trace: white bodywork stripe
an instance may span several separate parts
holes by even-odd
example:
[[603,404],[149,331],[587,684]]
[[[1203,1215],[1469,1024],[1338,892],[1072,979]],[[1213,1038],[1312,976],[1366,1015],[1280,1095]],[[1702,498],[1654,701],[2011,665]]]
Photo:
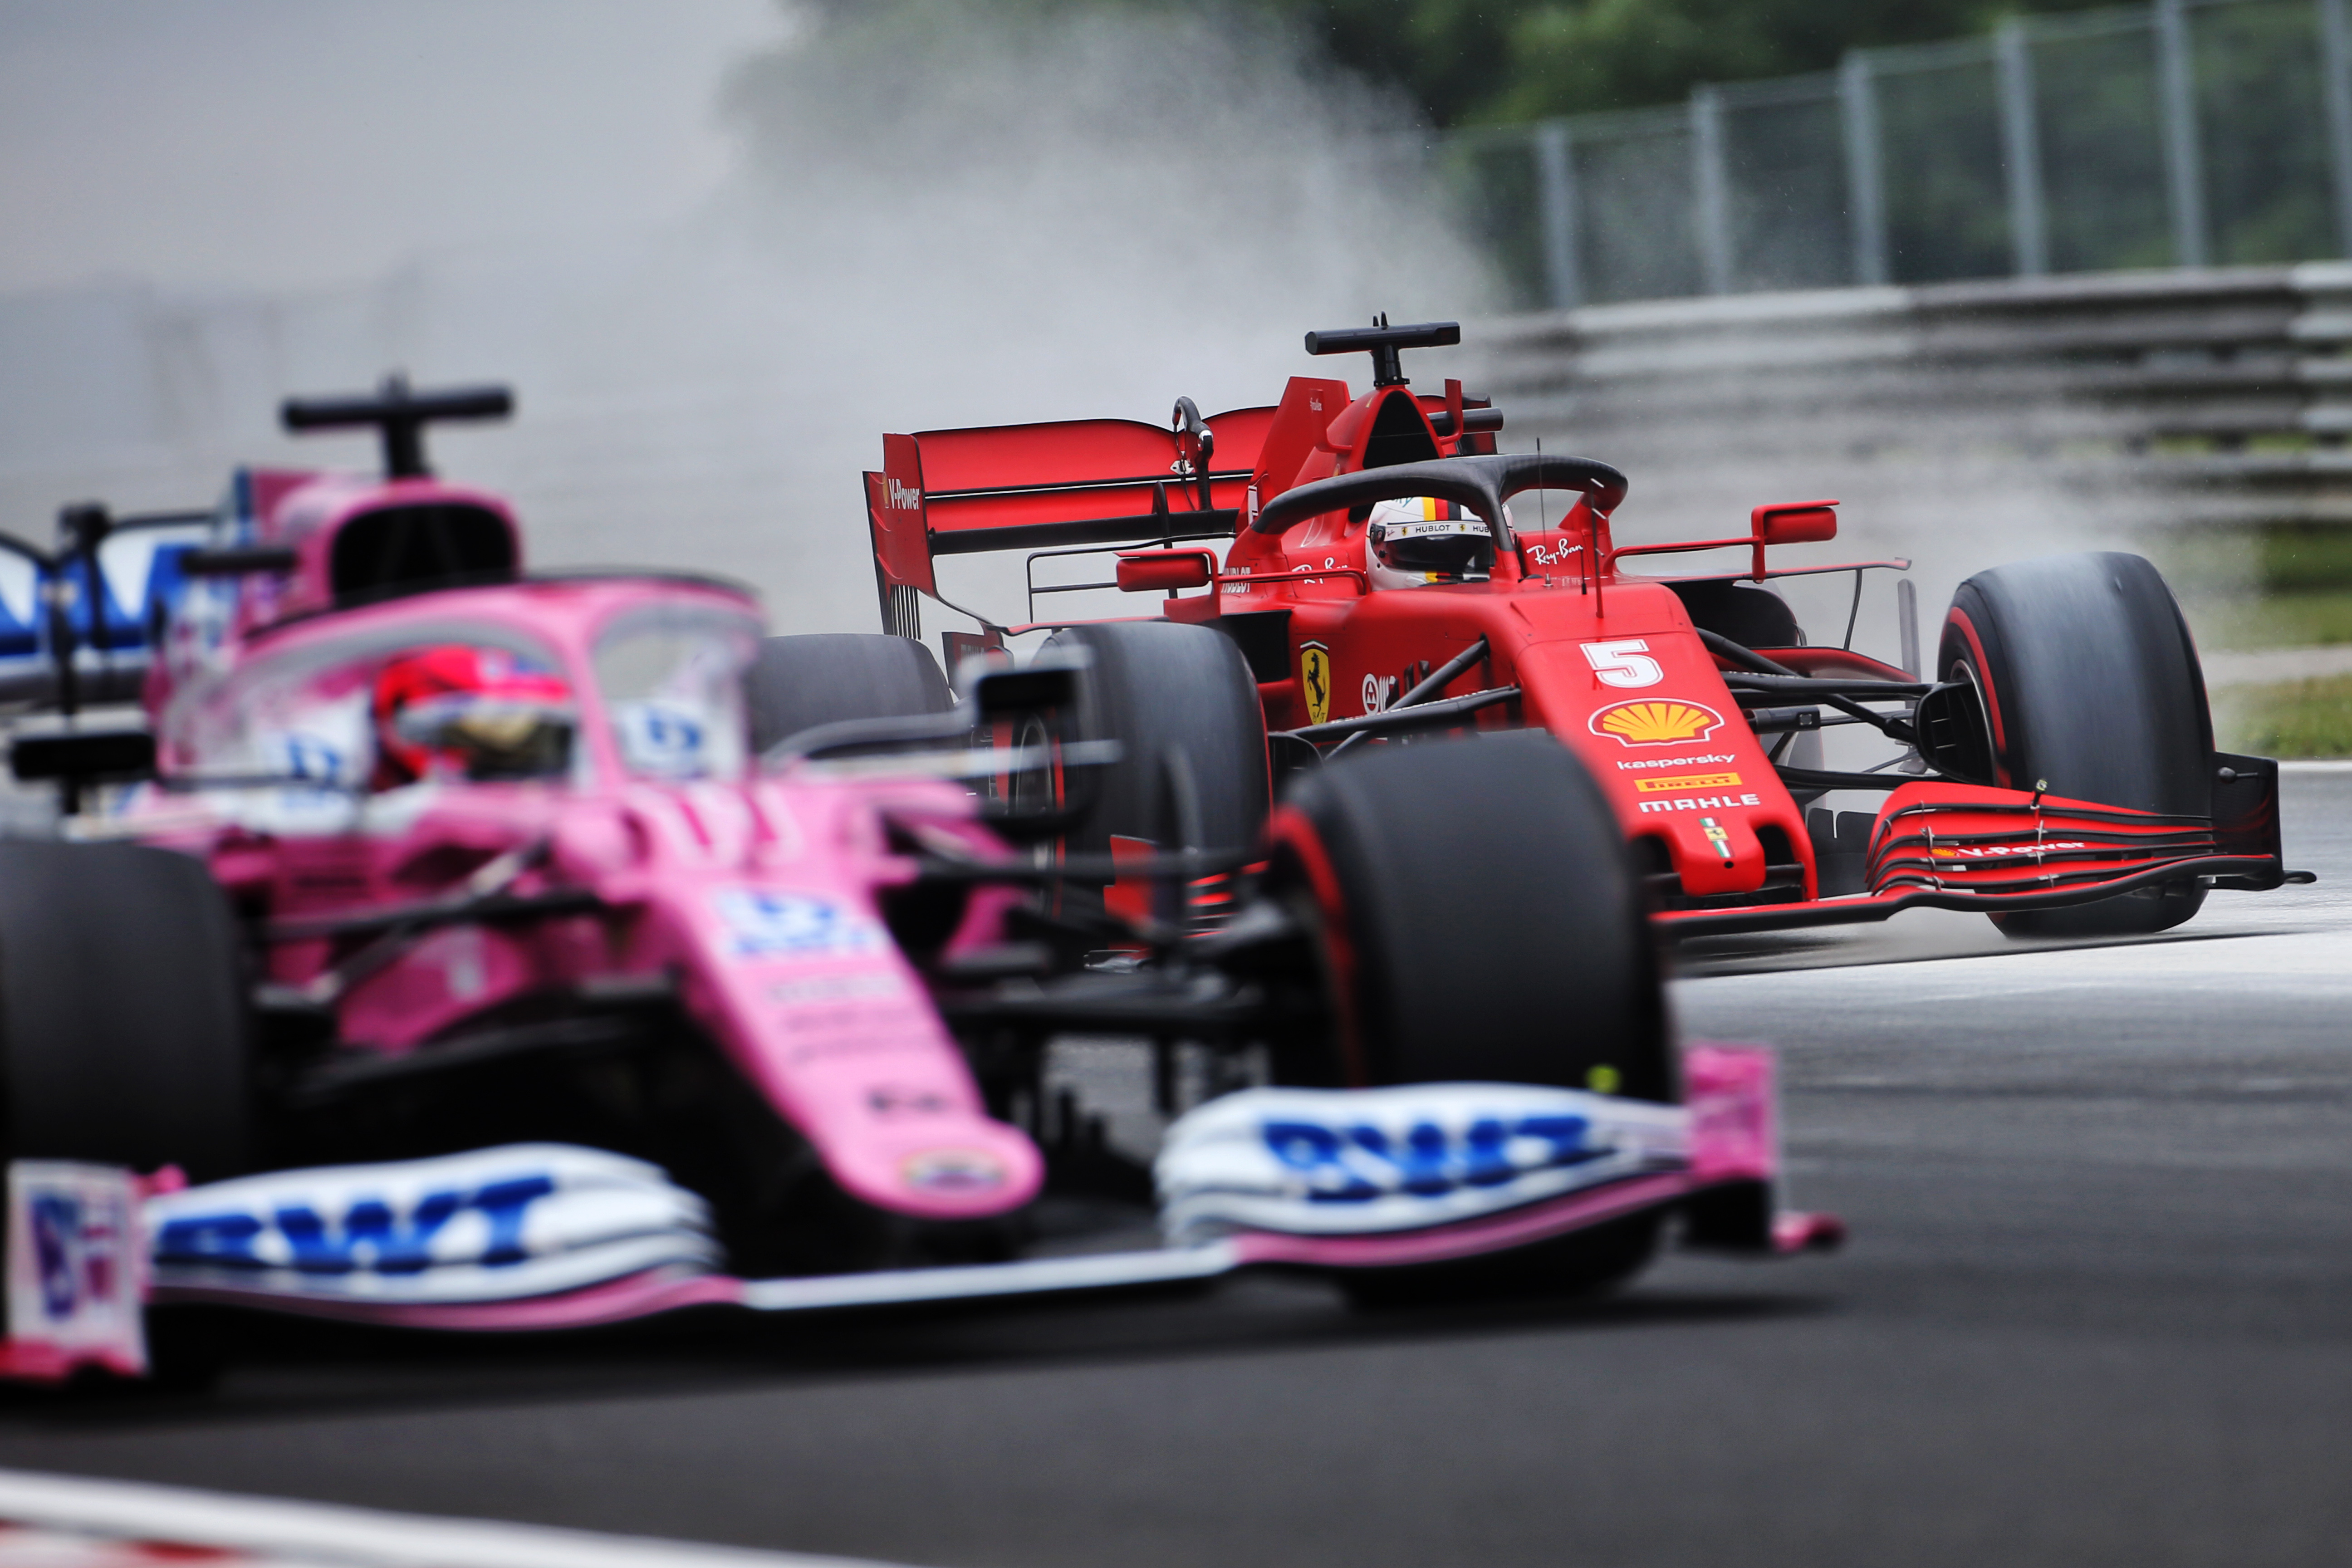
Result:
[[[0,1470],[0,1521],[131,1542],[207,1547],[247,1554],[257,1562],[379,1565],[383,1568],[887,1568],[867,1561],[614,1535],[532,1525],[442,1518],[16,1470]],[[0,1565],[8,1562],[5,1533],[0,1533]]]

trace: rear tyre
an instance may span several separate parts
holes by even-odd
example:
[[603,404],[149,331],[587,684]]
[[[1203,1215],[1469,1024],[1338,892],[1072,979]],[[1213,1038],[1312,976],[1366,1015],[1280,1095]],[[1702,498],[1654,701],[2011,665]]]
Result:
[[[1321,1053],[1279,1058],[1276,1074],[1288,1081],[1372,1085],[1440,1081],[1496,1081],[1602,1090],[1658,1102],[1679,1100],[1658,960],[1622,832],[1582,764],[1547,735],[1389,747],[1321,770],[1295,787],[1270,821],[1271,881],[1314,930],[1336,1020]],[[1660,1216],[1643,1214],[1507,1254],[1441,1265],[1351,1274],[1344,1285],[1361,1306],[1396,1306],[1499,1296],[1588,1294],[1612,1288],[1644,1268],[1658,1243]]]
[[7,1157],[86,1160],[146,1171],[174,1163],[199,1183],[248,1169],[254,1144],[248,1033],[236,930],[227,902],[204,866],[190,857],[143,847],[0,841],[0,1091],[5,1091],[0,1141]]
[[1118,741],[1119,760],[1096,770],[1094,800],[1064,841],[1072,855],[1112,854],[1114,838],[1160,849],[1234,850],[1255,844],[1269,806],[1266,731],[1254,677],[1233,641],[1211,628],[1165,622],[1087,624],[1065,628],[1048,640],[1048,648],[1083,647],[1091,655],[1082,725],[1086,739]]
[[926,646],[908,638],[879,634],[814,634],[765,638],[745,681],[753,752],[762,753],[793,734],[822,725],[854,720],[908,717],[947,711],[954,702],[938,663]]
[[[1937,667],[1943,679],[1973,679],[1984,700],[1998,785],[2030,790],[2044,780],[2052,795],[2146,811],[2203,816],[2210,814],[2213,742],[2200,663],[2179,609],[2157,569],[2142,557],[2120,552],[2055,556],[2002,566],[1971,576],[1957,591],[1943,631]],[[2178,925],[2198,912],[2206,889],[2192,878],[2077,907],[1994,915],[1995,926],[2015,937],[2142,934]]]

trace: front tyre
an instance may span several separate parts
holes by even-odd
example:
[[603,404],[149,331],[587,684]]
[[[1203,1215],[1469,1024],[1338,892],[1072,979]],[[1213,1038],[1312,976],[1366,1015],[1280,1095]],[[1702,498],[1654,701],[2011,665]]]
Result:
[[1084,648],[1090,657],[1082,727],[1086,739],[1117,741],[1118,759],[1095,770],[1092,802],[1064,841],[1071,854],[1099,858],[1123,850],[1237,850],[1255,844],[1268,809],[1269,784],[1266,734],[1255,679],[1233,640],[1208,627],[1165,622],[1078,624],[1054,634],[1048,649]]
[[[1337,763],[1297,784],[1269,822],[1271,890],[1286,900],[1313,932],[1335,1020],[1328,1041],[1278,1055],[1276,1074],[1288,1081],[1362,1086],[1444,1081],[1495,1081],[1603,1090],[1657,1102],[1679,1100],[1658,960],[1624,838],[1599,790],[1575,757],[1548,735],[1391,746]],[[1648,1212],[1506,1253],[1444,1264],[1352,1273],[1343,1282],[1358,1304],[1378,1308],[1506,1296],[1591,1294],[1636,1275],[1655,1252],[1662,1216]]]
[[129,846],[0,840],[0,1151],[5,1157],[82,1160],[148,1172],[175,1164],[199,1183],[248,1169],[254,1146],[247,1023],[236,931],[227,902],[202,862],[173,852]]
[[1317,927],[1337,1018],[1324,1080],[1362,1086],[1437,1081],[1496,1081],[1597,1089],[1659,1102],[1677,1099],[1657,954],[1622,833],[1590,775],[1571,753],[1548,736],[1533,734],[1379,748],[1310,774],[1291,790],[1269,826],[1274,877]]
[[[2000,566],[1968,578],[1956,593],[1941,637],[1937,668],[1943,679],[1973,679],[1984,700],[1997,784],[2130,809],[2198,816],[2210,815],[2213,748],[2210,712],[2198,653],[2176,602],[2155,566],[2140,556],[2119,552],[2054,556]],[[2142,934],[2168,929],[2190,918],[2202,904],[2204,887],[2190,879],[2070,908],[1998,914],[1990,918],[2004,933],[2018,937]]]

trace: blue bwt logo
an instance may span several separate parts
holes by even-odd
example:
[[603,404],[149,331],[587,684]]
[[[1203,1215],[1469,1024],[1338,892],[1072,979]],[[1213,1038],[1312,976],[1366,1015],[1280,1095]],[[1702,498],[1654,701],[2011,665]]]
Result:
[[[293,1268],[306,1273],[343,1275],[363,1270],[388,1275],[417,1274],[438,1262],[468,1262],[493,1268],[522,1263],[530,1255],[522,1237],[529,1205],[556,1191],[555,1182],[542,1173],[489,1183],[476,1190],[429,1192],[403,1217],[381,1198],[353,1201],[333,1226],[309,1203],[289,1202],[202,1215],[169,1220],[155,1244],[158,1263],[255,1269],[279,1266],[259,1249],[262,1240],[273,1228],[283,1239]],[[433,1242],[457,1215],[476,1212],[488,1221],[488,1235],[478,1255],[468,1259],[435,1258]]]
[[1339,1126],[1297,1121],[1265,1122],[1263,1131],[1265,1146],[1284,1165],[1305,1178],[1310,1202],[1359,1202],[1400,1194],[1436,1197],[1463,1188],[1498,1185],[1534,1171],[1581,1164],[1608,1155],[1613,1150],[1588,1146],[1589,1121],[1584,1117],[1567,1114],[1540,1114],[1509,1119],[1491,1117],[1475,1120],[1458,1132],[1428,1121],[1411,1124],[1400,1136],[1370,1123]]

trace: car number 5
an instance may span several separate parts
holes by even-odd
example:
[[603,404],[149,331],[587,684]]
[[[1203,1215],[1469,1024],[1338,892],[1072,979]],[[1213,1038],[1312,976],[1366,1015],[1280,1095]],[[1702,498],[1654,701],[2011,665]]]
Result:
[[1649,687],[1663,680],[1663,669],[1656,660],[1646,656],[1647,645],[1644,639],[1618,640],[1580,644],[1582,652],[1601,682],[1612,687],[1630,689]]

